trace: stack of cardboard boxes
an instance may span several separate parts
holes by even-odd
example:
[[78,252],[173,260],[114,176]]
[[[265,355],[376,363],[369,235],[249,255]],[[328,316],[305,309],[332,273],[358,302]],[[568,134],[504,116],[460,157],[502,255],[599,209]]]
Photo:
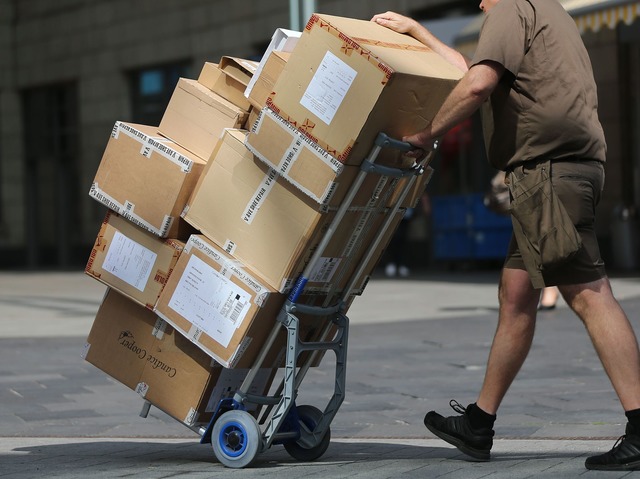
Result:
[[[379,131],[398,137],[425,127],[462,74],[419,42],[370,22],[315,14],[302,33],[278,29],[260,63],[228,57],[204,65],[197,80],[180,79],[158,127],[116,122],[89,194],[109,208],[85,270],[109,287],[86,344],[86,359],[136,391],[160,409],[191,426],[208,421],[220,398],[237,388],[274,325],[288,293],[322,240]],[[325,306],[343,294],[407,179],[395,179],[372,174],[367,177],[309,278],[302,303]],[[401,206],[351,292],[359,295],[407,207],[414,207],[429,177],[423,174]],[[267,391],[284,354],[284,334],[266,361],[252,392],[260,394]],[[301,337],[317,340],[320,321],[301,321]],[[389,166],[408,167],[406,158],[385,152],[380,159]]]

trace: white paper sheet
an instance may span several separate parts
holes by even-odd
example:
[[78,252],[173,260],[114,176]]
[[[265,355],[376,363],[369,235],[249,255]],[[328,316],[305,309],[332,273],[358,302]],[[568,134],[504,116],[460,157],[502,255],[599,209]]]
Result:
[[169,302],[168,306],[199,328],[224,347],[228,347],[230,341],[235,331],[243,322],[251,306],[251,297],[237,285],[230,281],[195,255],[192,255]]
[[300,104],[306,108],[327,124],[330,124],[353,82],[356,76],[357,72],[331,52],[327,51],[324,57],[301,99]]
[[103,269],[129,284],[139,290],[143,292],[146,285],[154,265],[157,258],[157,254],[121,233],[122,232],[116,231],[102,266]]

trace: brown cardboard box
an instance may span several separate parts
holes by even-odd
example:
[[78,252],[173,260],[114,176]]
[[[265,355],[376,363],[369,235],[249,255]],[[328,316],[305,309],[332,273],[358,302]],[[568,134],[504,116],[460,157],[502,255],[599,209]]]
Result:
[[114,126],[90,190],[89,195],[109,208],[145,229],[161,237],[186,238],[193,231],[179,217],[204,165],[205,161],[174,143],[160,136],[157,128],[117,121]]
[[198,78],[198,82],[237,106],[249,112],[251,105],[244,94],[248,83],[257,67],[257,62],[231,57],[222,57],[218,64],[207,62],[204,65]]
[[106,215],[95,242],[85,269],[85,273],[114,288],[131,299],[152,310],[170,274],[184,246],[183,242],[171,239],[162,239],[140,228],[114,212],[109,211]]
[[382,131],[396,139],[424,128],[433,118],[446,97],[462,76],[462,72],[455,68],[435,52],[408,35],[400,34],[367,20],[359,20],[314,13],[310,19],[275,86],[273,95],[267,100],[267,105],[334,157],[346,164],[359,164],[369,151],[377,134]]
[[192,235],[186,245],[156,304],[156,313],[168,322],[219,363],[228,368],[242,368],[251,366],[265,339],[275,324],[275,319],[286,298],[269,287],[241,262],[230,256],[201,235]]
[[[239,130],[227,130],[203,173],[183,214],[184,219],[243,264],[249,265],[273,288],[283,293],[289,290],[303,270],[335,215],[335,205],[319,212],[319,205],[298,190],[253,156],[242,144],[247,132]],[[309,292],[317,293],[340,289],[344,287],[381,224],[386,208],[371,206],[369,199],[384,187],[378,188],[380,179],[374,175],[366,180],[373,182],[369,192],[354,203],[328,245],[307,286]],[[388,241],[389,232],[373,257],[375,262]],[[369,226],[364,222],[370,217],[374,218]],[[368,273],[375,267],[373,263],[368,265]],[[403,215],[401,210],[396,217]]]
[[222,370],[219,366],[215,368],[211,358],[152,312],[144,308],[112,289],[108,289],[94,321],[82,355],[86,360],[139,394],[152,404],[176,419],[188,425],[208,422],[211,418],[211,412],[207,410],[212,391]]
[[282,72],[290,55],[290,52],[271,51],[268,55],[256,80],[248,95],[248,100],[253,107],[260,110],[265,106],[267,98],[272,94],[274,85]]
[[252,106],[244,96],[244,90],[245,86],[226,74],[219,68],[219,64],[206,62],[201,71],[198,78],[198,83],[208,88],[240,108],[248,111]]
[[158,130],[163,135],[204,159],[208,160],[224,128],[237,128],[244,124],[248,115],[247,111],[235,105],[195,80],[180,78],[163,116]]
[[[318,203],[339,205],[360,171],[360,167],[342,164],[304,134],[269,108],[264,108],[260,113],[245,141],[246,147],[262,161],[277,172],[302,192]],[[407,178],[380,177],[378,173],[370,173],[366,183],[361,189],[365,196],[376,190],[375,197],[387,196],[387,205],[395,204],[396,194],[389,190],[399,191],[406,184]],[[394,165],[398,168],[410,168],[414,163],[414,159],[406,159],[403,164]],[[400,207],[411,207],[413,203],[410,198]]]

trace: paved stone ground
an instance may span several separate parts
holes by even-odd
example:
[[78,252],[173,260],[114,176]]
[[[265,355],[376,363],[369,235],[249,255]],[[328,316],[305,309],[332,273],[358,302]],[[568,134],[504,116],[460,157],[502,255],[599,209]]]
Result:
[[[424,413],[431,408],[449,414],[448,400],[454,398],[464,404],[473,401],[482,381],[484,363],[496,323],[495,272],[419,276],[407,281],[375,279],[351,309],[346,399],[332,424],[332,443],[324,457],[312,463],[297,463],[278,445],[259,455],[253,468],[230,470],[216,463],[209,445],[200,445],[198,435],[154,408],[146,419],[137,416],[143,403],[139,396],[81,359],[80,352],[105,288],[100,283],[79,273],[24,274],[0,274],[0,478],[62,477],[229,477],[277,477],[288,474],[298,477],[547,477],[626,477],[626,473],[597,473],[583,469],[585,456],[609,449],[623,430],[624,415],[581,324],[562,303],[555,311],[541,313],[531,354],[500,410],[492,462],[470,462],[455,449],[436,439],[421,425]],[[324,407],[333,387],[333,362],[328,355],[321,367],[312,369],[302,384],[298,402]],[[640,328],[640,278],[614,278],[614,288],[636,329]]]

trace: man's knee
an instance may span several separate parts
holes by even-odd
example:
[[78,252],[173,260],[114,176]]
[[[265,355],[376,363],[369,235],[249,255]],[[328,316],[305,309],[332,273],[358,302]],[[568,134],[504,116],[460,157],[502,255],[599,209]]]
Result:
[[574,312],[583,319],[589,311],[615,300],[613,296],[608,278],[605,277],[598,280],[588,283],[573,285],[561,285],[558,287],[565,301]]
[[533,288],[527,272],[523,270],[513,269],[503,269],[499,291],[499,298],[500,306],[502,311],[507,310],[511,313],[534,311],[537,306],[537,302],[539,297],[539,292]]

